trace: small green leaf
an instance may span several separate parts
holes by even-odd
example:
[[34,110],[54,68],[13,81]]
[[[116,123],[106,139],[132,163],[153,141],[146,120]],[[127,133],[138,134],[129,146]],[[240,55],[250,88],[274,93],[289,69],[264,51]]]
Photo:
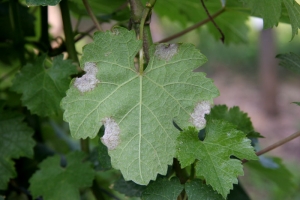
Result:
[[77,73],[76,67],[72,64],[70,60],[63,60],[63,55],[58,56],[53,59],[52,67],[48,68],[46,66],[46,55],[41,55],[43,56],[38,57],[33,64],[28,64],[22,68],[21,72],[16,75],[12,88],[15,92],[22,93],[22,102],[33,114],[37,114],[41,116],[49,116],[60,113],[60,102],[69,86],[70,80],[70,75]]
[[212,108],[210,114],[206,117],[209,119],[214,119],[223,120],[228,122],[231,123],[236,126],[236,130],[237,129],[244,132],[247,136],[249,135],[253,137],[264,137],[259,134],[260,133],[255,132],[251,121],[247,114],[247,113],[242,112],[239,108],[240,107],[235,106],[229,109],[226,105],[217,105]]
[[124,194],[129,197],[141,197],[141,196],[143,192],[146,188],[146,186],[139,185],[131,181],[125,181],[123,177],[120,179],[113,183],[115,184],[114,185],[113,188],[117,191],[123,194]]
[[293,0],[283,0],[285,6],[287,10],[289,15],[290,21],[292,28],[292,39],[297,33],[298,35],[298,30],[300,27],[300,6],[297,1]]
[[[166,175],[168,165],[172,164],[175,153],[175,141],[179,133],[172,123],[174,119],[184,128],[196,121],[192,115],[201,103],[208,105],[219,93],[211,80],[205,77],[204,73],[193,72],[193,70],[203,64],[207,59],[191,44],[158,44],[152,46],[150,52],[151,58],[148,65],[142,75],[135,67],[134,58],[142,46],[141,40],[137,40],[134,32],[123,28],[116,28],[111,32],[97,32],[94,36],[94,42],[85,46],[81,62],[86,74],[80,78],[74,79],[61,105],[65,109],[64,118],[69,123],[72,136],[76,139],[90,137],[94,139],[103,123],[105,127],[105,133],[101,140],[107,147],[113,167],[121,170],[125,180],[132,180],[138,184],[147,185],[150,180],[155,180],[158,174]],[[201,113],[204,121],[204,112],[193,115],[201,117]]]
[[296,73],[300,73],[300,56],[297,55],[291,52],[292,53],[280,54],[275,57],[280,59],[279,65],[291,71]]
[[300,106],[300,102],[292,102],[295,104]]
[[232,183],[238,184],[237,176],[243,175],[243,171],[241,161],[236,159],[230,159],[230,156],[235,156],[240,159],[256,160],[257,156],[255,155],[253,147],[250,144],[250,140],[246,138],[244,133],[235,129],[235,126],[225,121],[213,120],[208,120],[206,127],[206,136],[203,142],[198,139],[198,132],[194,127],[190,127],[186,130],[183,131],[177,139],[177,156],[182,168],[183,168],[193,163],[195,159],[199,160],[196,165],[196,175],[205,178],[207,184],[211,185],[213,189],[220,193],[225,199],[231,188],[233,188]]
[[177,200],[177,198],[184,188],[184,185],[181,185],[178,178],[173,178],[170,180],[169,180],[165,178],[158,178],[157,180],[150,183],[147,187],[145,191],[143,192],[142,197],[143,200]]
[[30,190],[34,198],[41,196],[45,199],[50,200],[56,200],[62,198],[66,200],[73,200],[80,199],[79,189],[83,187],[90,187],[94,178],[95,173],[91,166],[90,162],[83,162],[85,157],[84,153],[80,152],[73,152],[68,154],[65,158],[67,164],[65,168],[60,166],[61,159],[58,155],[45,159],[39,166],[40,170],[39,170],[33,175],[29,181],[30,183]]
[[189,200],[198,200],[202,199],[209,200],[223,200],[224,198],[219,194],[211,188],[212,187],[205,184],[203,184],[203,182],[204,181],[195,179],[190,182],[187,182],[185,185],[185,190],[187,194]]
[[54,6],[58,4],[61,0],[26,0],[27,7],[28,6]]
[[20,157],[27,157],[31,158],[33,155],[33,148],[35,144],[34,140],[31,138],[33,134],[33,130],[23,123],[24,116],[17,113],[6,111],[0,111],[0,150],[1,154],[0,161],[0,190],[5,190],[8,182],[10,178],[14,178],[17,175],[14,168],[14,162],[10,159],[16,159]]

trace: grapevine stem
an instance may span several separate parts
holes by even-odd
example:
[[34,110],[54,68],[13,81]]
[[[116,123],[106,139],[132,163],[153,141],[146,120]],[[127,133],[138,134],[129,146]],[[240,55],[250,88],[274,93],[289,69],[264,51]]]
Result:
[[[264,149],[263,149],[260,151],[256,152],[256,155],[259,156],[264,154],[284,144],[300,136],[300,131],[297,132],[291,135],[290,136],[283,139],[269,146]],[[249,161],[245,159],[241,162],[244,163],[245,163]]]
[[97,19],[93,13],[91,8],[88,2],[88,0],[82,0],[85,7],[88,13],[95,25],[99,31],[102,31],[102,29]]
[[[142,42],[143,41],[144,29],[145,22],[154,5],[155,5],[156,0],[150,0],[150,1],[146,3],[146,7],[144,8],[140,22],[139,33],[139,38]],[[143,49],[142,47],[139,53],[139,70],[140,74],[142,74],[144,69],[143,67],[144,63],[144,54]]]
[[71,23],[69,9],[67,0],[63,0],[60,2],[60,6],[62,17],[63,25],[65,37],[66,47],[69,55],[71,59],[78,63],[79,63],[76,50],[75,47],[74,37]]
[[182,36],[187,33],[205,24],[211,21],[211,18],[213,19],[220,15],[221,14],[225,11],[225,8],[222,8],[222,9],[218,11],[214,14],[209,17],[204,20],[197,23],[191,26],[186,29],[179,32],[173,35],[159,41],[157,42],[159,43],[163,43],[168,42],[172,40]]

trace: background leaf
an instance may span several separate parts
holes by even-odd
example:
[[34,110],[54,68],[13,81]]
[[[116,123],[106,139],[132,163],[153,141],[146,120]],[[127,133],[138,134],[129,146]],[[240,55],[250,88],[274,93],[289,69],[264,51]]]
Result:
[[195,159],[199,160],[196,165],[196,175],[205,178],[207,184],[211,185],[214,190],[215,190],[225,198],[229,192],[233,188],[232,183],[238,184],[237,176],[243,175],[243,171],[241,161],[236,159],[229,159],[233,155],[240,159],[257,159],[253,148],[250,144],[250,140],[246,138],[243,132],[236,130],[234,126],[227,122],[216,120],[208,120],[206,127],[206,136],[203,142],[198,139],[198,132],[195,128],[191,127],[183,131],[177,139],[177,156],[182,168],[183,168],[193,163]]
[[117,191],[123,194],[124,194],[129,197],[141,197],[141,196],[143,192],[147,187],[145,186],[139,185],[131,181],[125,181],[123,177],[120,179],[113,183],[115,184],[114,185],[113,188]]
[[205,184],[204,185],[202,180],[200,180],[195,179],[191,181],[186,183],[185,186],[185,191],[187,195],[189,200],[197,200],[201,199],[212,200],[223,200],[224,198],[219,194],[211,188],[212,187]]
[[[171,121],[175,118],[179,125],[184,127],[190,125],[191,114],[198,102],[206,100],[210,101],[220,93],[210,79],[206,78],[205,74],[191,72],[207,60],[193,45],[185,44],[161,44],[152,46],[150,53],[151,57],[148,66],[142,76],[138,73],[134,65],[134,57],[141,47],[141,42],[137,40],[134,32],[121,28],[117,28],[112,32],[98,33],[94,34],[94,42],[84,47],[81,63],[87,72],[82,78],[74,80],[61,104],[65,110],[64,117],[69,123],[72,136],[78,138],[95,137],[98,132],[102,122],[105,126],[105,134],[102,138],[109,150],[113,167],[121,170],[125,180],[132,180],[136,183],[146,185],[151,180],[155,180],[157,174],[166,174],[168,165],[172,164],[175,153],[175,141],[178,132]],[[92,82],[83,82],[87,80]]]
[[46,55],[44,54],[36,59],[36,61],[32,64],[28,64],[22,68],[19,74],[17,74],[15,78],[13,83],[12,90],[22,94],[22,102],[33,114],[37,114],[41,116],[49,116],[60,113],[60,102],[69,86],[70,80],[70,75],[75,74],[77,71],[75,65],[74,66],[70,60],[63,60],[63,55],[58,56],[53,59],[52,65],[49,69],[46,63]]
[[228,122],[236,126],[236,129],[242,131],[247,135],[251,134],[251,136],[259,137],[263,137],[260,134],[255,132],[251,121],[247,113],[243,112],[236,106],[229,108],[225,105],[217,105],[212,108],[210,113],[207,117],[208,119],[212,119],[223,120]]
[[177,198],[183,189],[185,185],[181,185],[178,178],[173,178],[170,180],[164,178],[160,178],[155,181],[150,183],[147,187],[145,191],[143,192],[142,197],[143,200],[177,200]]
[[26,0],[26,4],[29,6],[54,6],[58,4],[61,0]]
[[56,155],[57,156],[49,157],[39,164],[40,170],[33,175],[29,181],[30,183],[30,190],[34,198],[41,196],[45,199],[50,200],[54,200],[63,198],[67,200],[69,199],[72,200],[80,199],[79,188],[86,187],[90,187],[94,178],[94,171],[91,167],[91,164],[88,162],[83,162],[85,157],[84,153],[80,152],[73,152],[68,154],[65,158],[66,162],[66,167],[60,166],[61,160],[60,156]]
[[0,111],[0,150],[1,154],[0,161],[0,189],[2,190],[6,189],[9,179],[13,178],[17,175],[14,168],[14,162],[10,159],[16,159],[22,157],[27,157],[31,158],[33,155],[33,148],[35,144],[34,140],[31,138],[33,134],[33,130],[23,123],[24,116],[20,114],[7,111]]
[[300,73],[300,56],[297,55],[291,52],[290,53],[282,54],[277,55],[276,58],[280,59],[279,65],[291,71],[296,73]]

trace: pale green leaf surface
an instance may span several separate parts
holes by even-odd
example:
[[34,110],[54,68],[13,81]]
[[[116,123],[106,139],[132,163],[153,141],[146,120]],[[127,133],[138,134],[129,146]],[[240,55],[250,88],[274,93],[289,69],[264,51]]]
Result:
[[244,133],[235,129],[235,126],[225,121],[213,120],[208,120],[206,127],[206,136],[203,142],[198,139],[198,132],[195,128],[191,127],[187,130],[183,131],[177,139],[177,156],[183,168],[193,163],[195,159],[199,160],[196,165],[196,175],[205,178],[207,184],[211,185],[213,189],[220,193],[225,198],[229,192],[233,188],[232,183],[238,183],[237,176],[243,175],[243,171],[241,161],[236,159],[230,159],[230,156],[235,156],[240,159],[254,160],[257,159],[253,148],[250,144],[250,140],[246,138]]
[[[133,31],[129,31],[123,28],[117,28],[112,32],[98,33],[94,34],[94,42],[84,47],[81,66],[95,65],[97,82],[89,91],[79,90],[77,85],[79,78],[72,82],[71,86],[62,102],[62,106],[65,110],[64,119],[69,122],[72,136],[78,138],[95,137],[103,123],[107,123],[107,136],[113,134],[113,145],[107,145],[109,150],[113,167],[121,170],[125,180],[132,180],[137,183],[146,185],[151,180],[156,179],[157,174],[167,174],[167,165],[171,164],[175,153],[175,143],[178,133],[172,122],[174,118],[182,128],[191,125],[190,116],[198,102],[206,100],[210,101],[220,94],[211,79],[205,78],[205,74],[191,72],[207,60],[193,45],[188,44],[156,45],[151,48],[151,58],[148,66],[142,76],[138,73],[134,65],[134,58],[141,46],[141,42],[137,40]],[[91,77],[90,71],[85,77]]]
[[191,181],[186,183],[185,186],[185,190],[189,200],[198,200],[202,199],[209,200],[223,200],[224,198],[219,194],[211,188],[211,186],[205,184],[204,185],[202,180],[195,179]]
[[61,0],[26,0],[26,4],[29,6],[54,6],[58,4]]
[[267,180],[277,185],[278,189],[282,190],[283,191],[289,191],[296,187],[295,181],[294,183],[293,179],[293,175],[285,166],[282,162],[280,158],[273,157],[273,161],[278,165],[276,167],[272,166],[272,168],[266,167],[265,167],[258,161],[252,161],[245,164],[246,167],[249,168],[249,175],[254,174],[256,175],[264,181]]
[[61,199],[62,196],[64,200],[73,200],[80,199],[79,189],[85,187],[90,187],[94,178],[94,171],[91,167],[91,164],[88,162],[83,162],[85,155],[83,152],[72,152],[65,156],[67,164],[65,168],[60,166],[60,156],[56,155],[57,156],[50,157],[41,162],[39,166],[40,170],[39,170],[33,175],[29,181],[30,183],[30,190],[34,198],[41,196],[45,199],[50,200],[54,200]]
[[296,73],[300,73],[300,56],[297,55],[291,52],[292,53],[280,54],[275,57],[280,59],[279,65],[291,71]]
[[11,159],[16,159],[20,157],[27,157],[31,158],[33,155],[33,148],[35,144],[34,140],[32,138],[33,132],[31,128],[21,121],[25,118],[22,115],[15,113],[7,111],[0,111],[0,150],[1,154],[0,163],[0,189],[6,189],[9,179],[14,177],[17,175],[14,168],[14,164]]
[[59,113],[61,109],[60,104],[61,99],[65,96],[65,93],[69,86],[70,80],[70,75],[77,73],[76,67],[72,64],[70,60],[63,60],[63,55],[58,56],[53,59],[52,67],[46,69],[46,55],[41,55],[43,56],[38,57],[33,64],[28,64],[22,68],[21,72],[16,75],[12,88],[12,90],[22,94],[22,102],[33,114],[37,114],[41,116],[50,116]]
[[184,188],[184,185],[181,185],[178,178],[175,177],[170,180],[169,180],[165,178],[160,178],[155,181],[150,183],[145,190],[142,195],[142,199],[145,200],[177,200],[178,195],[181,193]]

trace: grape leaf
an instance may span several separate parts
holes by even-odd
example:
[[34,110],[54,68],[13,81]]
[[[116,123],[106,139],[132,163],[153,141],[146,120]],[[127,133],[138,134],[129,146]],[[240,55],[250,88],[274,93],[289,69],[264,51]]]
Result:
[[294,181],[293,180],[293,174],[285,167],[280,158],[273,157],[273,162],[274,162],[278,165],[275,167],[272,165],[271,167],[267,167],[263,166],[261,162],[257,161],[252,161],[245,164],[245,166],[249,169],[249,174],[255,173],[257,175],[265,181],[266,179],[272,182],[277,185],[280,190],[285,191],[289,191],[296,187],[296,185]]
[[30,184],[30,190],[34,198],[41,196],[45,199],[53,200],[62,198],[73,200],[80,199],[79,188],[86,187],[90,187],[94,178],[94,171],[91,167],[91,164],[88,162],[82,162],[86,155],[82,152],[72,152],[65,156],[67,164],[65,168],[60,166],[60,156],[57,155],[52,157],[49,157],[40,163],[39,166],[40,170],[35,173],[29,180]]
[[[247,37],[248,27],[246,23],[248,19],[248,13],[235,11],[237,7],[241,7],[241,3],[238,3],[234,0],[227,0],[225,6],[225,10],[223,3],[218,0],[212,0],[208,1],[204,1],[207,8],[211,15],[221,11],[221,10],[226,11],[214,19],[217,24],[225,35],[225,44],[234,43],[244,43],[249,40]],[[197,23],[208,18],[208,17],[200,1],[201,0],[187,0],[183,1],[179,0],[165,0],[163,1],[157,1],[154,10],[159,16],[163,16],[167,17],[172,20],[181,23],[185,28],[190,22]],[[208,23],[208,28],[211,33],[218,41],[221,37],[220,33],[212,23]],[[143,2],[147,2],[146,0]],[[164,8],[168,7],[168,9]]]
[[[282,11],[286,9],[288,14],[289,19],[292,27],[292,39],[298,32],[298,28],[300,28],[300,5],[294,0],[274,0],[271,2],[267,0],[241,0],[252,9],[252,15],[258,16],[263,18],[264,22],[264,28],[272,28],[273,26],[277,26],[278,23],[283,13]],[[284,8],[282,8],[282,5],[284,5]]]
[[212,200],[223,200],[223,197],[215,191],[209,186],[205,184],[203,184],[202,180],[198,180],[196,179],[189,182],[188,181],[185,185],[185,190],[189,200],[197,200],[201,199]]
[[63,60],[63,55],[58,56],[53,59],[53,63],[51,67],[47,69],[46,62],[46,55],[44,54],[37,58],[33,64],[28,64],[22,68],[21,72],[16,76],[12,86],[12,90],[22,94],[22,100],[23,104],[27,106],[30,111],[35,114],[42,116],[49,116],[60,113],[60,102],[69,86],[70,80],[70,75],[77,73],[76,67],[72,64],[70,60]]
[[246,135],[251,134],[249,135],[253,135],[256,137],[264,137],[257,133],[255,132],[251,121],[247,114],[247,113],[242,112],[239,108],[240,107],[235,106],[229,109],[226,105],[217,105],[212,108],[210,114],[206,117],[210,119],[214,119],[223,120],[229,122],[235,125],[237,130],[243,131]]
[[186,130],[183,131],[177,139],[177,156],[182,168],[183,168],[191,164],[197,159],[199,160],[195,167],[197,176],[201,176],[205,178],[207,184],[211,185],[213,189],[220,193],[225,199],[231,188],[233,183],[238,183],[237,176],[239,175],[243,175],[242,165],[240,160],[234,159],[230,159],[230,156],[235,156],[240,159],[254,160],[257,159],[253,148],[250,144],[250,140],[246,138],[244,133],[235,129],[235,126],[227,122],[218,120],[208,120],[206,127],[206,136],[203,142],[198,139],[198,132],[194,127],[190,127]]
[[300,106],[300,102],[292,102],[295,104]]
[[155,181],[150,183],[145,190],[142,195],[142,199],[145,200],[158,200],[162,199],[167,200],[177,200],[177,198],[182,191],[184,187],[184,185],[181,185],[178,178],[175,177],[170,180],[169,180],[165,178],[159,178]]
[[0,150],[1,154],[0,161],[0,189],[5,190],[8,182],[10,178],[14,178],[17,175],[14,168],[14,162],[10,159],[16,159],[20,157],[27,157],[31,158],[33,155],[33,148],[35,144],[34,140],[31,138],[33,134],[33,130],[23,123],[24,116],[17,113],[6,111],[0,111]]
[[61,0],[26,0],[27,7],[28,6],[54,6],[58,4]]
[[62,106],[65,110],[64,119],[69,122],[72,136],[78,138],[95,137],[103,123],[105,127],[105,133],[101,140],[108,148],[113,167],[121,170],[125,180],[132,180],[139,184],[146,185],[150,180],[154,180],[157,174],[166,174],[168,164],[172,164],[175,153],[175,143],[178,133],[172,122],[174,118],[183,128],[191,125],[191,114],[199,102],[210,101],[220,94],[210,79],[206,78],[204,74],[191,72],[207,60],[192,44],[163,44],[153,45],[150,52],[151,58],[148,66],[142,75],[138,73],[134,64],[134,58],[141,46],[141,41],[137,40],[134,31],[129,31],[123,28],[116,28],[111,32],[99,33],[94,34],[94,42],[84,47],[81,63],[87,73],[82,77],[72,81],[71,87],[62,102]]
[[275,57],[280,59],[279,65],[291,71],[296,73],[300,73],[300,56],[297,55],[291,52],[289,53],[276,55],[278,56]]
[[141,197],[141,196],[143,192],[146,188],[146,186],[140,185],[137,184],[131,181],[125,181],[123,177],[120,179],[113,183],[115,184],[114,185],[113,188],[117,191],[123,194],[124,194],[129,197]]

